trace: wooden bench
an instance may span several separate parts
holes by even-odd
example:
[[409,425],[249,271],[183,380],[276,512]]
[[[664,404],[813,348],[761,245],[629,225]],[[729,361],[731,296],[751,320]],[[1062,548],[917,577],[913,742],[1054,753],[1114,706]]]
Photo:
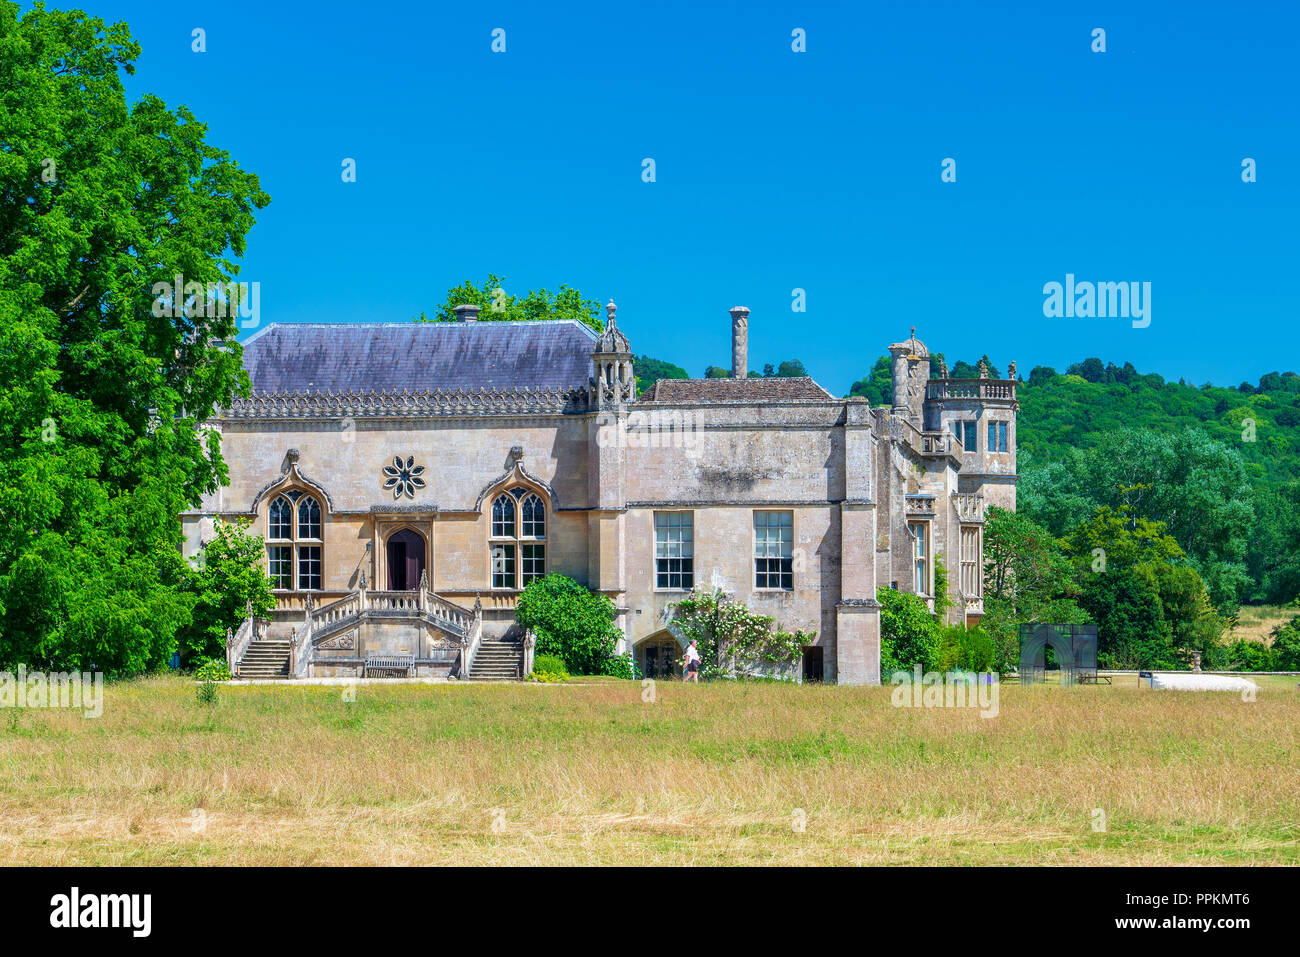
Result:
[[414,669],[415,656],[411,655],[368,655],[365,661],[364,677],[408,677]]

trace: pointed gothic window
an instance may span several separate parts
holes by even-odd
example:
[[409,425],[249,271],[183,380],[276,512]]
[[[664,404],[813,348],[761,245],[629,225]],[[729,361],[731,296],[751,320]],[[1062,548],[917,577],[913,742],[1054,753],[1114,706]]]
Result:
[[521,537],[533,539],[545,539],[545,508],[540,498],[535,494],[531,494],[522,502],[523,524]]
[[492,512],[492,538],[516,538],[515,517],[515,502],[506,495],[501,495],[494,502]]
[[292,505],[286,497],[280,496],[272,502],[269,511],[269,539],[292,539]]
[[321,515],[320,506],[316,499],[308,496],[300,500],[298,504],[298,538],[309,539],[321,539]]
[[517,487],[498,496],[492,504],[490,544],[492,587],[496,589],[522,589],[532,581],[545,575],[546,506],[540,496],[523,487]]
[[323,590],[322,525],[322,508],[317,499],[298,488],[275,498],[268,509],[268,573],[275,590]]

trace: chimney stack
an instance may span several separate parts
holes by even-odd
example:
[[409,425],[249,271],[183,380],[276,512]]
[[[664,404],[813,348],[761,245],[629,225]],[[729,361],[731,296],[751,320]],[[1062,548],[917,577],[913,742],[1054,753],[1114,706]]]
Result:
[[749,307],[737,306],[729,310],[732,320],[732,377],[736,379],[743,379],[747,377],[748,364],[747,355],[748,325]]
[[456,315],[458,321],[470,322],[474,322],[478,321],[478,317],[481,307],[475,304],[462,304],[454,307],[453,311]]

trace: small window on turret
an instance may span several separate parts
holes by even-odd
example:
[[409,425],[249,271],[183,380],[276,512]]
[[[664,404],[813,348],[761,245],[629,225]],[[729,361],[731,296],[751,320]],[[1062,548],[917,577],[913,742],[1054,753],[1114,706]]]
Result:
[[963,452],[977,452],[977,423],[973,420],[959,420],[952,423],[952,429],[962,446]]
[[1008,452],[1008,439],[1007,422],[989,421],[988,426],[988,452]]

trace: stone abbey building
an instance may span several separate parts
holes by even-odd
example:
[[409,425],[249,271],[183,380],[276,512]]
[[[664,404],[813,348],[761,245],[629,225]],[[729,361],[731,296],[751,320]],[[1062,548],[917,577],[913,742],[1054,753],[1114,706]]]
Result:
[[659,380],[637,396],[631,347],[610,303],[603,334],[574,321],[478,322],[476,306],[457,307],[458,322],[377,324],[272,324],[243,344],[254,393],[207,423],[220,432],[231,481],[182,518],[191,555],[211,533],[214,516],[247,520],[266,540],[267,564],[280,603],[269,620],[247,621],[230,639],[230,661],[243,676],[413,673],[513,678],[530,666],[531,644],[514,623],[514,603],[525,584],[549,571],[565,574],[612,599],[626,644],[648,675],[673,672],[681,651],[668,608],[692,588],[721,588],[786,629],[816,632],[798,669],[804,677],[852,684],[880,682],[878,587],[932,595],[937,561],[948,570],[953,622],[981,616],[982,527],[988,505],[1015,508],[1017,399],[1014,363],[1007,379],[931,377],[927,347],[913,336],[892,345],[893,407],[873,409],[865,398],[836,398],[810,378],[747,378],[748,308],[732,308],[733,376],[725,379]]

